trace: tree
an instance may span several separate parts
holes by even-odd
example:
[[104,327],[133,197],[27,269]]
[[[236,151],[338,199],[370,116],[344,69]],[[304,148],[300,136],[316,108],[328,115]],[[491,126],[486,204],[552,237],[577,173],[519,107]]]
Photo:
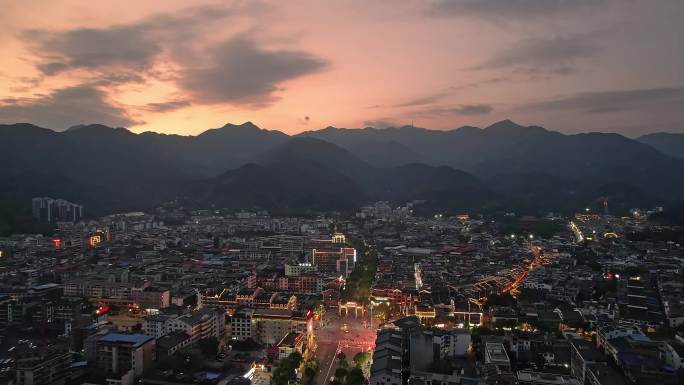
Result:
[[493,333],[490,329],[486,327],[479,326],[471,329],[471,335],[473,342],[479,343],[481,341],[481,337],[485,335],[490,335]]
[[296,368],[298,368],[302,360],[302,356],[299,352],[294,352],[287,357],[288,358],[283,359],[273,372],[271,381],[271,385],[286,385],[289,383],[292,376]]
[[369,248],[360,242],[352,242],[352,245],[359,251],[360,257],[355,268],[347,280],[342,295],[342,300],[348,300],[355,301],[362,304],[367,304],[370,293],[370,287],[373,281],[377,267],[377,252]]
[[496,328],[512,328],[518,325],[517,321],[513,320],[499,320],[493,323]]
[[207,358],[215,357],[218,352],[219,342],[216,337],[209,337],[209,338],[198,340],[197,345],[203,356]]
[[233,350],[244,351],[248,351],[255,350],[260,346],[253,339],[249,338],[243,341],[234,341],[229,344],[231,345]]
[[314,308],[314,313],[322,320],[325,315],[326,311],[324,303],[320,302],[316,304],[316,305]]
[[387,303],[382,303],[375,307],[374,306],[373,312],[375,317],[381,320],[383,320],[387,319],[390,311],[390,307]]
[[304,375],[308,378],[312,378],[315,376],[316,372],[314,368],[307,366],[304,370]]
[[338,367],[335,371],[334,376],[342,382],[343,382],[343,380],[347,375],[347,369],[340,367]]
[[370,360],[370,353],[366,352],[359,352],[353,357],[353,361],[354,361],[356,367],[362,367],[367,364]]
[[507,292],[500,295],[494,294],[487,297],[486,305],[489,306],[495,305],[502,306],[513,306],[517,303],[516,299],[509,293]]
[[204,358],[200,352],[194,349],[183,350],[183,364],[186,369],[191,370],[199,368],[203,364]]
[[170,369],[175,369],[183,366],[184,360],[181,355],[175,354],[177,355],[166,356],[157,360],[156,365],[157,368],[162,371]]
[[313,383],[314,378],[318,370],[318,361],[314,358],[306,362],[304,369],[304,384],[307,385],[312,385]]
[[344,383],[346,385],[362,385],[366,384],[366,380],[361,369],[357,367],[355,367],[350,370],[347,374]]
[[290,362],[293,367],[294,368],[298,367],[301,363],[303,358],[301,354],[300,353],[295,351],[296,352],[291,353],[287,359],[287,360],[291,361]]

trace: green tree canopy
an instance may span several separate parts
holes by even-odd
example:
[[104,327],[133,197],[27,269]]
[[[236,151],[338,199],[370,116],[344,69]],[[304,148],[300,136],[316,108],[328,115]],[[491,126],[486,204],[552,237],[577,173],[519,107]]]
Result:
[[219,340],[215,337],[211,337],[202,339],[197,342],[197,346],[202,353],[205,358],[215,357],[218,352]]
[[362,367],[365,365],[370,362],[371,354],[368,352],[358,352],[353,358],[354,364],[358,367]]
[[357,367],[355,367],[348,371],[348,372],[345,378],[345,380],[344,385],[363,385],[367,383],[365,378],[361,369]]

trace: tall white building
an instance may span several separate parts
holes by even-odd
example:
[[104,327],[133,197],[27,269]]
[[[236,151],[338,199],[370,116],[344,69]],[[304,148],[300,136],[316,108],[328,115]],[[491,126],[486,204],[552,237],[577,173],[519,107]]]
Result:
[[443,357],[461,357],[465,355],[469,349],[471,338],[470,333],[468,329],[452,329],[439,337],[440,351],[440,355]]
[[167,328],[169,332],[176,331],[182,331],[189,335],[192,343],[202,339],[213,337],[220,339],[223,335],[225,327],[225,313],[216,309],[210,308],[204,308],[190,314],[186,314],[169,321]]
[[146,334],[154,337],[158,339],[159,338],[171,332],[172,331],[171,324],[179,316],[175,315],[158,314],[146,317],[145,317],[143,325],[143,330]]
[[238,340],[244,340],[250,338],[260,343],[269,344],[276,344],[286,335],[291,332],[297,332],[308,333],[311,329],[311,320],[304,316],[297,315],[293,310],[282,309],[244,309],[231,316],[231,338]]
[[81,205],[72,203],[63,199],[55,199],[47,197],[38,197],[32,199],[32,213],[34,218],[40,221],[47,222],[76,222],[80,221],[83,215],[83,206]]

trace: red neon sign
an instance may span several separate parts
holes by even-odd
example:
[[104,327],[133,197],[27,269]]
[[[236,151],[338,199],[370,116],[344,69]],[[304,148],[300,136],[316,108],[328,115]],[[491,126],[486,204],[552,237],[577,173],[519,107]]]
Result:
[[94,313],[97,315],[102,315],[106,313],[110,310],[110,307],[108,306],[102,306]]

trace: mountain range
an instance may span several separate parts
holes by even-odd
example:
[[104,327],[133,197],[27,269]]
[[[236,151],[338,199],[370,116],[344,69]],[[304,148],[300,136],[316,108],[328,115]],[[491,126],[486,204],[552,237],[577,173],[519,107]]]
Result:
[[680,133],[664,133],[659,133],[647,134],[636,139],[637,141],[651,146],[657,149],[663,153],[676,158],[684,159],[684,134]]
[[95,215],[121,210],[146,209],[171,200],[178,200],[192,207],[261,208],[277,211],[326,210],[349,210],[374,200],[387,200],[398,204],[413,200],[425,200],[425,210],[513,210],[522,212],[569,211],[608,200],[611,209],[617,212],[634,206],[675,202],[684,193],[682,147],[672,146],[674,140],[648,136],[633,140],[617,134],[593,133],[566,135],[535,126],[524,127],[506,119],[483,129],[469,126],[443,131],[412,127],[346,129],[331,127],[291,136],[281,132],[261,129],[250,122],[208,130],[196,136],[168,135],[150,132],[135,134],[124,128],[113,128],[101,125],[82,125],[60,132],[27,124],[0,125],[0,202],[0,206],[25,210],[33,196],[54,196],[84,204],[88,212]]

